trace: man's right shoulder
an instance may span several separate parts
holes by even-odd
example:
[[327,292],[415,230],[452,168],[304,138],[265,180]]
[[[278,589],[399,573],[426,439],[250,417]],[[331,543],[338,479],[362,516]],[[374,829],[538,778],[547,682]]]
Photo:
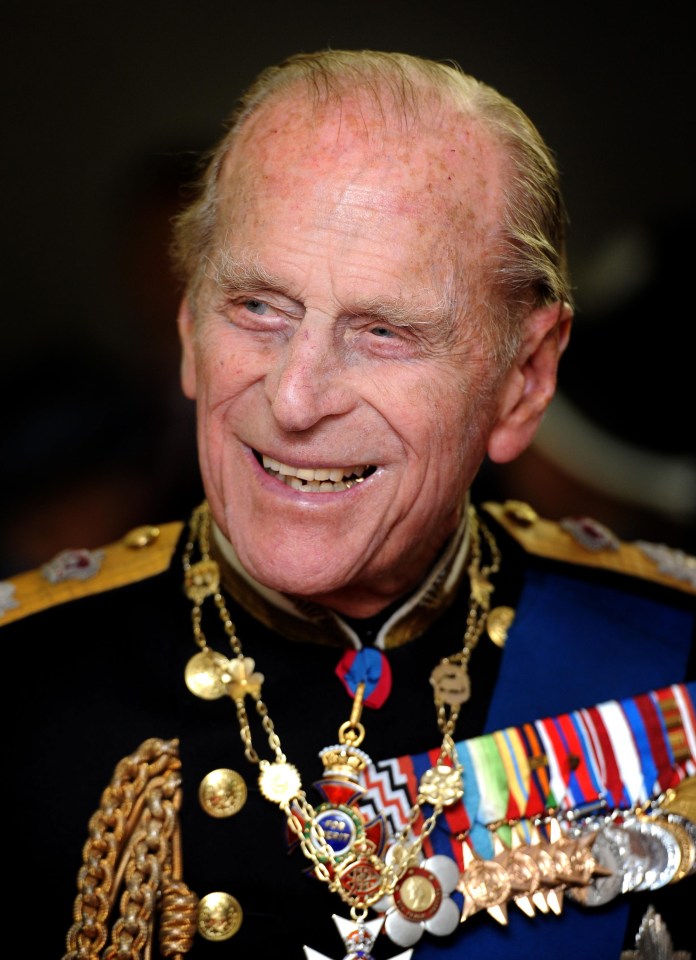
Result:
[[159,574],[169,567],[183,528],[182,522],[172,522],[160,526],[148,525],[136,527],[119,540],[99,549],[70,549],[57,554],[51,561],[38,568],[20,573],[0,583],[0,627],[55,606],[131,584]]

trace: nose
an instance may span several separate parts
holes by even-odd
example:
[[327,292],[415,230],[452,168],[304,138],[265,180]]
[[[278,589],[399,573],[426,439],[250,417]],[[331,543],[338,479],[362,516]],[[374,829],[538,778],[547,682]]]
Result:
[[265,389],[275,418],[282,429],[295,432],[309,429],[326,417],[344,414],[353,408],[355,401],[354,390],[347,384],[345,360],[342,355],[341,344],[335,341],[335,330],[306,315],[301,324],[279,349],[272,368],[266,376]]

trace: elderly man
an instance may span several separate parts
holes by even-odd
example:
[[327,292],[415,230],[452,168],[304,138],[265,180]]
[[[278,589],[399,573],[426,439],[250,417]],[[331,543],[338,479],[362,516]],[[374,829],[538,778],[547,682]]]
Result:
[[552,396],[573,313],[564,256],[564,213],[555,164],[533,125],[511,102],[454,67],[398,54],[336,51],[295,57],[263,73],[242,99],[204,173],[197,198],[177,221],[175,252],[186,282],[179,318],[183,391],[197,403],[200,470],[206,498],[186,522],[139,528],[102,551],[69,551],[4,585],[5,650],[14,649],[32,694],[17,706],[21,877],[29,904],[24,927],[31,955],[55,955],[67,930],[66,957],[221,956],[229,951],[309,958],[512,956],[612,957],[659,939],[683,948],[683,902],[694,891],[693,730],[693,568],[689,557],[649,544],[625,544],[587,517],[545,522],[525,503],[472,505],[469,490],[485,457],[506,463],[528,447]]

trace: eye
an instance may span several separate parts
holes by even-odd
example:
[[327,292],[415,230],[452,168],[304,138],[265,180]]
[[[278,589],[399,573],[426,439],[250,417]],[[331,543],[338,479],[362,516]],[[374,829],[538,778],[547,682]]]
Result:
[[396,335],[395,331],[388,327],[384,326],[375,326],[370,329],[370,333],[375,336],[381,338],[394,338]]
[[268,309],[268,305],[265,303],[256,299],[250,299],[243,302],[245,307],[245,308],[256,315],[264,315]]

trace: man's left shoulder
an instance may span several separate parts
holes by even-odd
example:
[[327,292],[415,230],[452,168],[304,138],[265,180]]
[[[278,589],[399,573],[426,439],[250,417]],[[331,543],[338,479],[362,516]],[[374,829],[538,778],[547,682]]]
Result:
[[481,508],[498,522],[506,531],[528,553],[547,559],[610,571],[638,578],[696,595],[696,557],[676,548],[640,540],[632,542],[623,541],[601,523],[589,517],[582,516],[568,517],[558,521],[543,518],[526,502],[515,500],[507,500],[502,503],[486,501]]
[[98,549],[69,549],[62,551],[41,567],[20,573],[0,583],[0,627],[50,608],[132,584],[157,575],[168,568],[183,528],[182,522],[172,522],[161,525],[145,525],[134,528],[117,541]]

